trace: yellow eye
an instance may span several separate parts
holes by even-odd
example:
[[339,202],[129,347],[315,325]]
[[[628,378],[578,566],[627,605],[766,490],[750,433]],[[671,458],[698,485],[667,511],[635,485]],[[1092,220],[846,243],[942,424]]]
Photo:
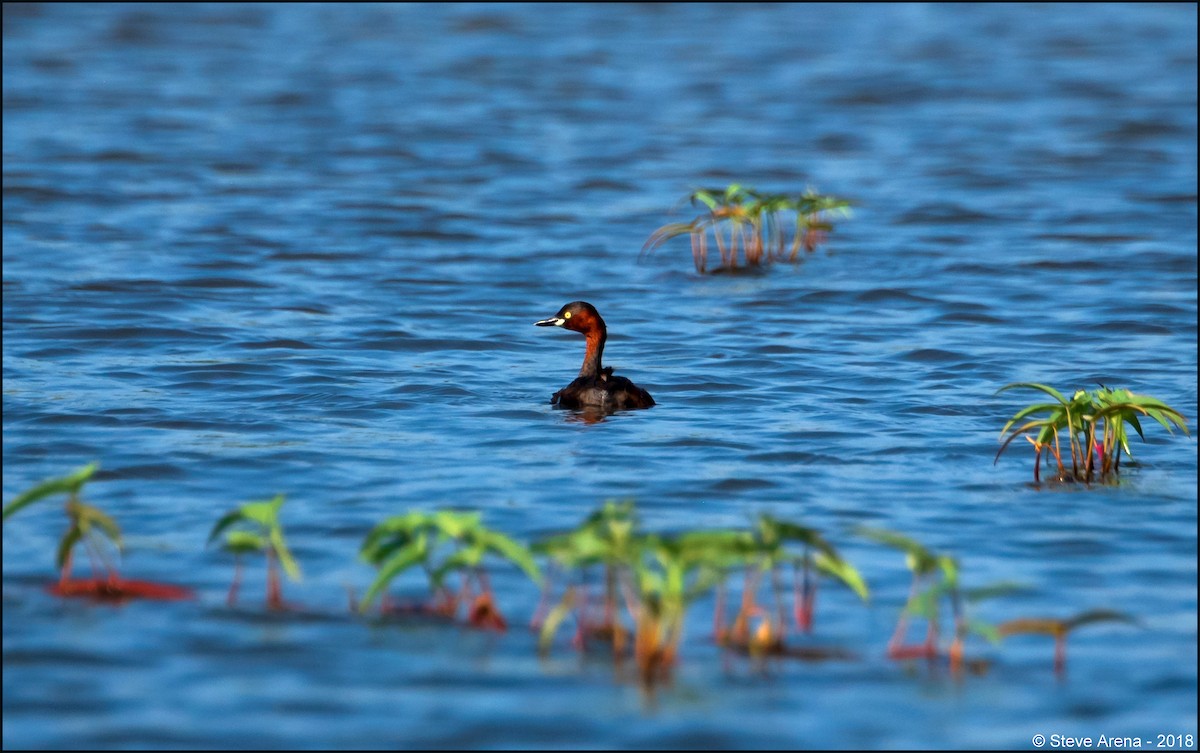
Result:
[[564,312],[563,317],[564,319],[568,319],[571,318],[571,312],[567,311],[569,312]]

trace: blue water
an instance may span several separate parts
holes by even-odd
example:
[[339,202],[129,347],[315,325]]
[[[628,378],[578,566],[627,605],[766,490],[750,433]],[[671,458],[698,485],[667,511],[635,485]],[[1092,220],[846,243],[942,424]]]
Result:
[[[1028,748],[1033,736],[1197,734],[1197,441],[1150,426],[1120,487],[1059,489],[1031,486],[1032,454],[1023,442],[993,465],[1000,426],[1030,395],[994,392],[1009,381],[1129,386],[1197,416],[1197,15],[1196,6],[5,6],[3,13],[3,498],[96,459],[103,466],[87,497],[118,518],[128,538],[122,573],[194,587],[196,602],[96,606],[46,595],[63,518],[58,504],[31,507],[3,525],[3,744],[10,747],[1005,747]],[[539,594],[516,570],[497,569],[492,578],[514,629],[501,636],[407,621],[385,624],[350,617],[345,596],[372,578],[355,553],[373,523],[410,507],[474,506],[490,524],[524,540],[571,526],[606,497],[635,497],[648,530],[741,525],[762,511],[824,529],[873,587],[870,608],[834,588],[822,592],[814,641],[855,651],[857,660],[769,666],[725,661],[708,641],[708,602],[696,605],[674,682],[647,694],[598,654],[582,658],[563,642],[544,660],[524,629]],[[901,557],[849,533],[859,523],[898,529],[961,558],[967,585],[1014,579],[1028,589],[978,606],[986,621],[1112,607],[1138,615],[1140,627],[1096,626],[1071,637],[1067,675],[1054,677],[1050,641],[1029,637],[969,649],[993,664],[987,675],[953,679],[941,668],[888,662],[883,650],[909,585]],[[683,239],[638,264],[638,249],[656,226],[693,216],[676,202],[692,189],[738,181],[772,191],[818,190],[855,199],[856,211],[806,263],[755,274],[697,275]],[[203,542],[216,517],[238,503],[287,492],[284,521],[305,579],[284,585],[293,613],[263,612],[260,569],[251,568],[239,608],[224,605],[232,563]],[[576,298],[593,302],[609,322],[606,362],[652,392],[658,406],[589,424],[546,404],[575,375],[584,346],[577,336],[530,326]]]

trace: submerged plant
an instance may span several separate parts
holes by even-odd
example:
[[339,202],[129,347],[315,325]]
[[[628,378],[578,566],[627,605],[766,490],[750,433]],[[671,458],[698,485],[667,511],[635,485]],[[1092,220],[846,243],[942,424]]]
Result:
[[682,537],[663,537],[650,535],[640,538],[635,545],[636,553],[630,568],[631,578],[625,589],[627,607],[634,620],[634,658],[643,682],[648,684],[668,677],[677,659],[687,608],[698,596],[711,589],[715,582],[709,569],[703,566],[710,555],[704,543]]
[[[934,552],[909,537],[888,530],[860,527],[856,530],[859,535],[903,552],[906,564],[912,575],[909,595],[904,608],[899,616],[896,628],[888,644],[888,655],[893,658],[936,657],[940,616],[937,595],[957,589],[958,565],[955,559],[947,555]],[[910,616],[917,616],[925,619],[927,623],[926,639],[922,645],[910,646],[904,645]],[[922,593],[929,593],[932,597],[923,597]],[[941,575],[941,587],[936,579]]]
[[281,582],[278,570],[280,565],[291,580],[298,581],[301,577],[299,567],[288,549],[284,537],[279,512],[285,501],[285,496],[281,494],[267,501],[247,503],[221,517],[213,527],[206,543],[210,544],[224,532],[223,550],[233,554],[235,559],[235,571],[227,601],[232,606],[236,601],[242,575],[241,557],[246,554],[262,553],[266,557],[267,565],[266,605],[271,609],[283,609]]
[[[753,530],[732,535],[720,531],[711,539],[708,566],[714,566],[720,571],[714,625],[718,643],[759,655],[788,653],[783,641],[787,631],[784,591],[780,570],[791,567],[792,572],[792,613],[797,629],[806,633],[812,630],[819,576],[831,577],[849,588],[865,602],[869,597],[867,586],[856,568],[842,558],[836,550],[817,530],[760,514]],[[723,626],[726,573],[740,567],[744,572],[741,605],[730,627]],[[757,590],[764,576],[769,581],[774,609],[767,609],[757,604]],[[758,618],[757,628],[750,630],[750,621]]]
[[93,575],[98,576],[102,570],[107,580],[117,578],[117,572],[106,546],[111,545],[119,555],[121,547],[121,532],[114,520],[96,507],[83,503],[80,498],[81,489],[98,468],[98,464],[93,462],[64,477],[49,479],[20,495],[4,507],[3,520],[7,519],[21,509],[41,499],[65,493],[67,497],[65,508],[69,524],[57,548],[56,565],[60,571],[60,582],[66,582],[71,575],[74,547],[82,541],[87,554]]
[[[558,604],[547,610],[548,590],[533,624],[541,630],[540,646],[545,650],[568,615],[574,614],[577,627],[576,643],[581,646],[592,636],[611,640],[618,661],[632,632],[633,655],[641,678],[648,683],[667,678],[677,659],[688,607],[701,595],[718,588],[713,633],[719,644],[760,656],[789,654],[784,645],[786,613],[780,570],[791,566],[797,580],[793,585],[796,620],[805,630],[810,626],[818,573],[837,578],[865,599],[868,593],[860,575],[814,530],[761,515],[754,530],[727,529],[687,531],[671,536],[639,533],[631,502],[607,502],[574,530],[541,540],[533,550],[548,557],[555,568],[575,572],[575,582],[568,586]],[[741,606],[731,624],[725,624],[725,583],[729,574],[741,570],[745,573]],[[604,566],[603,615],[598,621],[591,613],[586,569],[596,564]],[[756,591],[764,575],[770,578],[775,608],[768,610],[756,602]],[[625,628],[620,616],[618,592],[633,629]]]
[[[635,557],[637,523],[632,500],[614,501],[610,500],[594,511],[575,530],[541,539],[532,546],[533,553],[547,557],[550,563],[539,607],[530,626],[540,631],[539,645],[542,651],[547,649],[555,632],[568,615],[574,611],[577,629],[575,643],[583,649],[588,639],[595,638],[610,641],[617,656],[622,654],[627,644],[629,632],[619,619],[619,579]],[[552,574],[556,571],[578,571],[577,582],[567,587],[557,606],[547,609],[552,591]],[[588,580],[588,568],[597,565],[604,569],[604,583],[601,593],[601,617],[593,617],[591,592]]]
[[[94,461],[66,476],[47,480],[21,494],[4,507],[3,520],[39,500],[62,494],[67,494],[65,509],[68,520],[68,527],[56,549],[56,565],[60,571],[59,582],[49,590],[59,596],[85,596],[118,601],[130,598],[144,598],[166,600],[191,598],[191,592],[187,589],[164,584],[122,579],[109,553],[110,547],[119,556],[122,546],[122,535],[119,527],[111,517],[95,506],[84,503],[81,498],[82,488],[99,467]],[[88,558],[92,577],[87,579],[71,579],[75,547],[82,543]]]
[[850,201],[820,195],[810,189],[801,195],[765,194],[735,183],[722,190],[699,190],[686,197],[693,206],[702,205],[709,211],[686,223],[670,223],[655,230],[643,246],[642,254],[647,255],[674,237],[690,235],[693,258],[696,269],[702,273],[706,271],[710,233],[719,253],[722,269],[735,269],[739,264],[739,251],[746,266],[755,266],[781,260],[797,261],[801,249],[811,253],[833,229],[829,213],[849,215]]
[[1097,609],[1087,611],[1068,619],[1040,618],[1021,618],[1008,621],[997,626],[998,635],[1005,637],[1023,634],[1046,635],[1055,638],[1055,651],[1054,666],[1056,673],[1062,674],[1065,670],[1066,658],[1066,640],[1075,629],[1088,625],[1113,622],[1137,625],[1137,620],[1128,614],[1113,610]]
[[[972,616],[968,613],[967,605],[988,599],[1009,594],[1019,590],[1020,586],[1009,583],[999,583],[979,588],[963,589],[959,586],[957,566],[950,572],[944,572],[941,581],[929,587],[906,604],[904,611],[906,615],[921,617],[933,623],[939,619],[938,603],[944,599],[949,601],[953,620],[952,638],[946,652],[949,659],[951,671],[958,673],[963,668],[965,645],[968,638],[973,635],[981,637],[993,644],[998,644],[1002,637],[996,626]],[[931,658],[936,656],[936,646],[932,649],[926,648],[922,655]]]
[[[1039,482],[1043,453],[1049,453],[1056,463],[1056,481],[1103,482],[1114,480],[1119,472],[1122,451],[1129,456],[1133,454],[1128,442],[1128,425],[1145,441],[1139,415],[1152,418],[1173,434],[1172,424],[1190,435],[1183,415],[1156,398],[1134,394],[1128,390],[1104,387],[1091,391],[1077,390],[1069,401],[1054,388],[1035,383],[1014,383],[1003,386],[997,393],[1011,389],[1024,388],[1041,391],[1052,398],[1053,402],[1035,403],[1020,410],[1005,424],[1000,433],[1003,443],[996,455],[994,463],[1016,438],[1023,437],[1035,448],[1034,481]],[[1063,443],[1068,446],[1064,455]]]
[[[434,600],[425,610],[449,618],[455,618],[460,603],[468,603],[467,622],[472,626],[503,631],[508,626],[497,606],[483,562],[484,557],[491,555],[514,564],[536,582],[541,582],[541,574],[528,549],[505,535],[484,527],[479,512],[440,511],[432,513],[412,511],[406,514],[389,518],[376,526],[365,539],[360,552],[361,558],[379,569],[359,608],[364,612],[376,598],[383,594],[394,578],[418,564],[425,572]],[[447,586],[447,578],[454,573],[459,574],[459,588],[455,590]],[[451,551],[440,559],[435,558],[443,544],[450,544]]]
[[[543,596],[543,605],[533,623],[540,631],[540,646],[544,651],[567,616],[574,612],[577,627],[576,644],[582,648],[590,637],[611,641],[615,660],[620,660],[632,639],[633,656],[640,676],[646,684],[668,677],[677,659],[688,604],[714,584],[711,568],[703,567],[711,554],[705,543],[687,535],[668,537],[639,533],[632,501],[608,502],[590,514],[577,529],[540,540],[533,549],[549,558],[557,569],[578,571],[575,584],[569,585],[559,603],[546,612],[549,590]],[[603,565],[602,616],[597,620],[592,613],[586,569],[595,565]],[[621,622],[619,606],[622,601],[632,625],[631,630]]]

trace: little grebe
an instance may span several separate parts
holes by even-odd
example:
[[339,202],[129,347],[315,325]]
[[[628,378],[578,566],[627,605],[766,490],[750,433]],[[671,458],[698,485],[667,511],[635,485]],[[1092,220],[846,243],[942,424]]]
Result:
[[570,384],[553,395],[550,402],[564,408],[598,407],[604,410],[647,408],[656,404],[649,393],[624,377],[613,376],[611,367],[602,367],[601,358],[607,336],[605,323],[595,308],[588,302],[576,301],[562,307],[554,317],[535,322],[535,326],[557,326],[583,333],[586,338],[586,352],[578,377]]

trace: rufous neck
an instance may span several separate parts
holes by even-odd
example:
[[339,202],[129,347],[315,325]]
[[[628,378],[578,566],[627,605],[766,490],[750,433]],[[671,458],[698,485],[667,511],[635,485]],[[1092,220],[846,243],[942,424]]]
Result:
[[584,360],[578,377],[593,377],[599,375],[602,367],[601,360],[606,338],[606,333],[602,326],[586,333],[586,350]]

